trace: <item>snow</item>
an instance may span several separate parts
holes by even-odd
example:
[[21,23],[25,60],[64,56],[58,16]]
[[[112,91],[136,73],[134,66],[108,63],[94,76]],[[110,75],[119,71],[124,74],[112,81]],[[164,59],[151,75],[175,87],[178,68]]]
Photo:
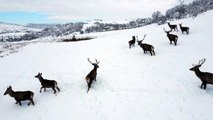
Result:
[[18,32],[23,31],[40,31],[40,29],[31,28],[27,27],[21,25],[11,24],[0,22],[0,33],[9,32],[15,32],[20,31]]
[[[167,24],[159,26],[155,24],[135,29],[98,33],[86,34],[88,36],[97,36],[93,40],[77,42],[37,42],[29,44],[21,49],[16,53],[0,59],[0,79],[0,88],[2,95],[5,91],[8,85],[12,85],[14,90],[30,90],[35,93],[34,100],[36,106],[27,106],[27,102],[23,102],[22,106],[16,105],[14,99],[9,96],[0,96],[0,106],[1,119],[8,120],[47,120],[52,119],[71,120],[69,119],[78,120],[139,120],[143,119],[148,120],[209,120],[213,120],[213,86],[208,85],[206,90],[199,89],[201,82],[193,72],[189,71],[193,64],[197,64],[200,59],[205,58],[207,59],[200,69],[209,72],[213,71],[213,58],[212,53],[213,49],[212,44],[213,44],[211,32],[213,25],[211,21],[213,17],[213,11],[210,11],[194,19],[190,18],[177,21],[172,21],[171,24],[183,23],[183,26],[190,26],[190,34],[188,35],[175,32],[179,37],[177,46],[170,45],[163,28],[169,29]],[[134,35],[138,35],[139,39],[142,39],[144,34],[148,34],[144,42],[151,44],[155,47],[156,56],[150,56],[150,54],[144,54],[141,48],[137,45],[130,50],[128,46],[128,42]],[[34,77],[38,72],[42,72],[44,78],[57,80],[61,91],[55,95],[50,88],[45,92],[39,93],[40,87],[39,81]],[[100,61],[97,77],[97,81],[93,83],[88,95],[85,77],[93,67],[87,60],[88,56],[92,62],[96,59]]]
[[[24,35],[31,32],[37,32],[41,31],[41,29],[26,27],[22,25],[11,24],[7,23],[0,22],[0,41],[3,41],[1,40],[6,39],[10,37],[11,38],[19,38]],[[1,43],[0,46],[1,48]]]

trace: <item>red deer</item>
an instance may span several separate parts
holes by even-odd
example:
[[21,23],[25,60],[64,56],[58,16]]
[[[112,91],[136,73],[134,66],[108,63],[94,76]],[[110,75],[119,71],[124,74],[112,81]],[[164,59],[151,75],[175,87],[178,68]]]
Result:
[[52,88],[54,92],[55,95],[56,92],[55,87],[60,93],[60,89],[59,89],[56,81],[54,80],[49,80],[45,79],[42,77],[42,73],[37,73],[39,74],[34,77],[37,78],[38,78],[40,82],[42,87],[40,89],[40,94],[41,92],[41,91],[44,87],[44,91],[46,91],[46,88]]
[[169,26],[171,30],[178,31],[177,26],[178,25],[171,25],[169,21],[168,23],[168,27]]
[[180,24],[179,25],[183,35],[184,32],[186,32],[186,34],[189,34],[189,27],[182,27],[182,23]]
[[194,71],[196,75],[201,81],[202,82],[200,87],[202,90],[203,86],[205,90],[207,86],[207,84],[213,84],[213,73],[205,72],[200,71],[199,69],[205,61],[207,59],[203,59],[198,61],[200,62],[196,65],[192,65],[194,66],[191,68],[190,67],[190,71]]
[[167,34],[168,39],[170,40],[170,44],[172,44],[172,40],[176,46],[177,44],[178,36],[173,34],[171,34],[169,33],[173,30],[167,31],[166,31],[164,27],[164,30]]
[[8,94],[16,100],[16,104],[19,104],[21,107],[21,104],[22,106],[21,101],[29,100],[30,102],[28,104],[29,106],[32,102],[32,105],[34,105],[34,103],[33,99],[34,93],[30,91],[16,91],[16,92],[12,90],[12,88],[10,85],[6,90],[4,94],[5,95],[7,95]]
[[129,48],[130,48],[135,45],[135,36],[132,36],[132,40],[131,40],[127,43],[129,44]]
[[96,59],[96,63],[92,63],[89,59],[90,58],[86,59],[90,62],[88,63],[91,63],[94,67],[86,77],[85,79],[87,83],[88,87],[87,94],[89,90],[94,79],[96,81],[97,72],[97,68],[99,68],[98,63],[99,65],[100,61],[98,62]]
[[142,43],[146,36],[146,34],[145,34],[143,39],[139,41],[137,40],[139,46],[143,49],[144,53],[148,53],[146,52],[149,51],[152,57],[152,54],[155,55],[154,48],[152,45],[144,43]]

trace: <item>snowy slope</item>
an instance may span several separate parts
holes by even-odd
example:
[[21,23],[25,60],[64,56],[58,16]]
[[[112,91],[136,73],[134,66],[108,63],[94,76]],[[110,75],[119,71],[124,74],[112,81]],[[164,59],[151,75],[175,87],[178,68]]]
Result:
[[[32,90],[35,94],[34,98],[35,106],[28,106],[25,101],[21,107],[15,104],[15,100],[7,96],[0,95],[0,106],[1,119],[8,120],[51,120],[49,119],[74,120],[146,120],[213,120],[213,86],[208,85],[206,90],[201,90],[199,87],[201,83],[194,73],[189,70],[193,63],[196,64],[200,58],[208,58],[201,68],[202,71],[206,71],[213,72],[213,59],[212,50],[213,38],[211,31],[213,24],[211,21],[213,17],[213,10],[192,20],[191,18],[178,21],[173,21],[170,23],[182,23],[190,27],[190,35],[182,35],[180,31],[173,33],[179,35],[178,46],[170,45],[163,28],[169,29],[167,25],[158,26],[155,24],[135,29],[110,32],[90,34],[98,37],[90,41],[74,42],[58,42],[30,44],[22,49],[17,53],[0,59],[0,79],[0,90],[3,95],[8,85],[12,85],[14,90]],[[138,35],[141,39],[146,32],[147,36],[144,42],[152,44],[155,48],[156,56],[151,57],[150,54],[144,54],[140,47],[136,45],[133,49],[129,49],[127,44],[132,35]],[[39,72],[43,72],[43,78],[54,79],[58,81],[61,92],[56,95],[49,89],[45,92],[39,93],[40,85],[39,81],[33,77]],[[98,72],[97,81],[93,83],[92,87],[88,94],[86,93],[87,87],[84,78],[93,67],[87,60],[88,56],[93,62],[96,57],[100,62]]]
[[40,31],[40,29],[31,28],[27,27],[21,25],[11,24],[0,22],[0,33],[4,33],[19,32],[34,31]]

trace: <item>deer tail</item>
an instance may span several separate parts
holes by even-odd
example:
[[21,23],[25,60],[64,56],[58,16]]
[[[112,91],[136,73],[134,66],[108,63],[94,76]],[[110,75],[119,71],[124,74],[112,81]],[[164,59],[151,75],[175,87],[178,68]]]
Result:
[[56,81],[54,81],[54,86],[57,87],[58,87],[58,85]]
[[30,98],[33,99],[34,95],[34,93],[32,91],[31,94]]
[[154,47],[152,45],[151,50],[154,51]]
[[87,75],[85,79],[88,84],[90,79]]

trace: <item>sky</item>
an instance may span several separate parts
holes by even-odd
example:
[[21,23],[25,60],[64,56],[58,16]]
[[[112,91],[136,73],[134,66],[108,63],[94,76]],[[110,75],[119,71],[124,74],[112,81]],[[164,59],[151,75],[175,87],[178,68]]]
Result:
[[[179,4],[179,0],[0,0],[0,21],[3,22],[20,24],[35,23],[57,23],[78,22],[85,21],[94,19],[113,20],[111,21],[139,18],[151,17],[152,13],[159,10],[163,14],[165,14],[165,11],[174,6]],[[187,4],[194,0],[185,0],[184,3]]]

